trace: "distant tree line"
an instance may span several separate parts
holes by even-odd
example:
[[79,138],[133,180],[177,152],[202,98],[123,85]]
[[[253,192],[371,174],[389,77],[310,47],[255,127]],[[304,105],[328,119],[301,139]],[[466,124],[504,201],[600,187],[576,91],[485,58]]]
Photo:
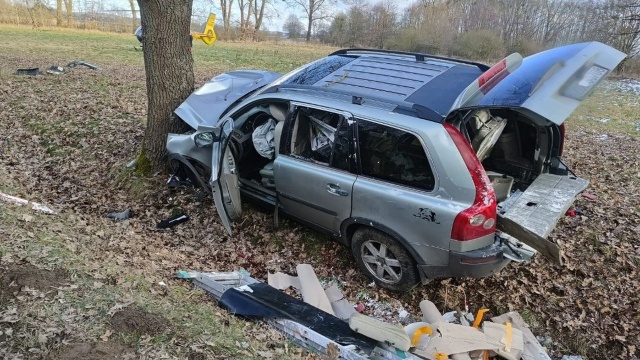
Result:
[[[433,53],[483,60],[493,60],[515,51],[526,55],[558,45],[567,43],[595,40],[607,43],[631,55],[637,55],[640,48],[640,0],[415,0],[411,3],[388,0],[194,0],[194,20],[202,16],[202,23],[211,10],[218,15],[217,29],[219,40],[266,40],[265,22],[278,16],[283,22],[277,25],[285,37],[309,41],[317,41],[341,47],[369,47]],[[44,26],[75,27],[124,32],[133,31],[139,23],[135,0],[128,0],[128,7],[114,10],[110,1],[87,0],[0,0],[0,22]],[[288,10],[288,17],[280,13],[284,4]]]
[[401,9],[396,1],[384,0],[375,3],[355,0],[346,10],[334,15],[331,22],[317,31],[317,36],[324,41],[337,46],[386,48],[452,55],[481,60],[497,59],[510,52],[519,52],[526,55],[558,45],[575,42],[595,40],[607,43],[631,55],[637,54],[640,29],[640,0],[418,0]]

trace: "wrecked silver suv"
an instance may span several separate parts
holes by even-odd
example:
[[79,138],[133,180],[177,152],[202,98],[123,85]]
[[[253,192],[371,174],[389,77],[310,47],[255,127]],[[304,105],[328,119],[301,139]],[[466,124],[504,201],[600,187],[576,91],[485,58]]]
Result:
[[350,248],[359,268],[380,286],[398,292],[436,277],[484,277],[499,271],[511,261],[527,261],[536,251],[555,261],[562,262],[559,246],[545,239],[588,182],[575,176],[561,160],[564,141],[564,121],[626,55],[601,43],[593,42],[560,47],[524,58],[515,53],[492,67],[470,62],[421,54],[359,49],[341,50],[284,75],[263,71],[235,71],[212,78],[174,111],[196,131],[185,134],[169,134],[167,144],[175,181],[186,182],[211,190],[219,217],[230,234],[233,221],[242,216],[241,197],[273,206],[281,213],[331,235]]

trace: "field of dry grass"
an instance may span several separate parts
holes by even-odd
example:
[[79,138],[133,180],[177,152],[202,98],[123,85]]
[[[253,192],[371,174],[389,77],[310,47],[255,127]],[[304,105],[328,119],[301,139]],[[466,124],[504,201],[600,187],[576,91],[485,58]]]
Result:
[[[297,262],[311,263],[323,281],[337,281],[350,301],[366,303],[368,312],[394,320],[402,309],[417,317],[419,300],[428,298],[447,311],[464,307],[465,297],[472,312],[484,306],[496,314],[508,310],[519,310],[555,356],[571,353],[594,359],[637,357],[640,344],[639,316],[640,190],[639,95],[613,81],[600,88],[569,120],[565,158],[576,173],[591,180],[592,199],[580,198],[575,205],[583,210],[581,216],[564,218],[552,236],[565,247],[565,267],[558,267],[537,256],[530,264],[511,265],[499,274],[480,280],[442,279],[399,296],[368,286],[368,280],[358,272],[345,249],[313,231],[289,221],[273,230],[269,214],[246,204],[244,218],[230,238],[216,219],[210,199],[197,199],[191,191],[171,191],[164,186],[164,174],[142,179],[125,170],[142,138],[146,106],[142,58],[133,36],[89,32],[0,27],[0,191],[50,205],[59,212],[50,216],[0,202],[0,357],[45,359],[98,358],[109,355],[134,358],[302,358],[311,356],[260,324],[237,319],[223,312],[201,291],[173,276],[180,269],[231,271],[244,267],[260,280],[273,271],[295,272]],[[239,68],[259,68],[284,72],[331,52],[331,48],[274,44],[218,43],[212,47],[196,44],[194,51],[197,84],[221,72]],[[102,67],[100,71],[77,68],[62,76],[29,77],[12,75],[17,68],[63,65],[74,60],[84,60]],[[155,224],[178,210],[188,213],[192,220],[171,230],[156,231]],[[106,218],[106,213],[132,208],[132,219],[117,223]]]

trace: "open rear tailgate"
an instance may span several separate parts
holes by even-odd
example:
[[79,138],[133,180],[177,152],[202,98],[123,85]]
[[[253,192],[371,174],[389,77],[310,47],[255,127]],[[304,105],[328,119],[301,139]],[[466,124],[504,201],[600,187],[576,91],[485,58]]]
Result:
[[507,208],[499,210],[497,228],[533,248],[549,259],[562,265],[561,252],[558,245],[546,239],[560,219],[573,203],[577,195],[588,186],[588,180],[583,179],[572,176],[564,176],[549,174],[542,174],[513,202],[509,204]]

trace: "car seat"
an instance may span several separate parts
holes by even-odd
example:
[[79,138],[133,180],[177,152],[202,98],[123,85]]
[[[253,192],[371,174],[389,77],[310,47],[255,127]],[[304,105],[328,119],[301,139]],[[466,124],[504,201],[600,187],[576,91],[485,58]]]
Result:
[[[284,125],[284,121],[286,117],[287,111],[286,105],[282,104],[270,104],[269,107],[269,111],[271,115],[277,122],[274,133],[275,160],[279,154],[280,142],[282,131]],[[262,178],[262,182],[263,186],[273,188],[275,187],[274,175],[273,170],[273,160],[263,167],[259,172]]]

